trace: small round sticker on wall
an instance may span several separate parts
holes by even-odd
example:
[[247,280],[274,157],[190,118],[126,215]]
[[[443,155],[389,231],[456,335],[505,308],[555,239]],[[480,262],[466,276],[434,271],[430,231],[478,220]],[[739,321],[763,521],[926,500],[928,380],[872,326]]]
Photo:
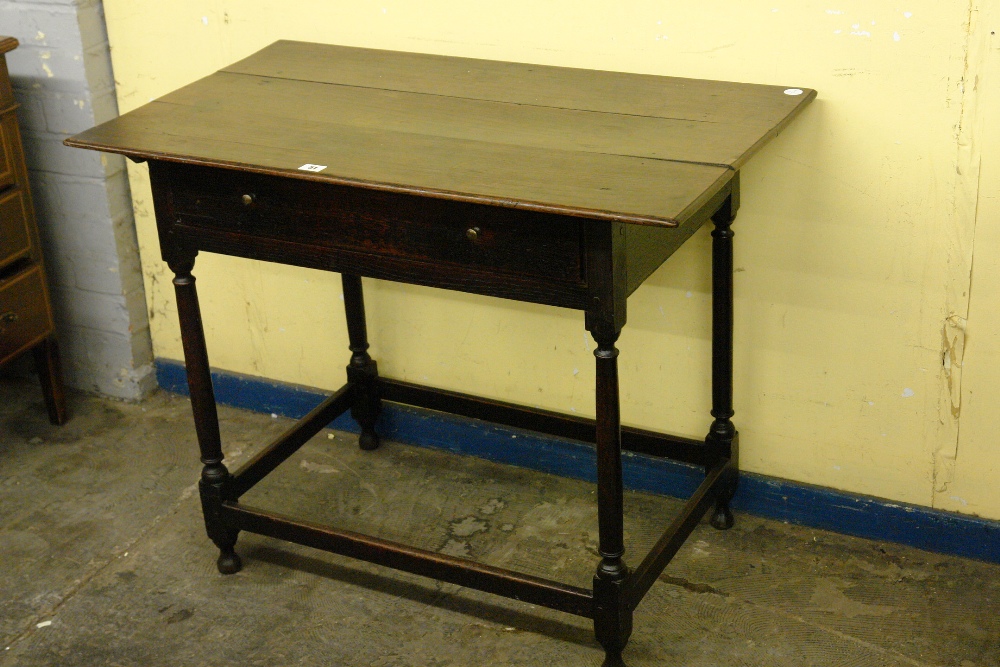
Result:
[[791,96],[797,96],[803,94],[803,90],[796,88],[790,88],[784,90],[784,94]]

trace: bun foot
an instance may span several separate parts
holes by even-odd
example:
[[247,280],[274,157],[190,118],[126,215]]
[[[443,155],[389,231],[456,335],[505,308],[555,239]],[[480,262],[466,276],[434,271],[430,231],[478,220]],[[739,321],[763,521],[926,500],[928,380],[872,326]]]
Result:
[[378,448],[380,444],[380,440],[377,434],[372,430],[362,430],[359,439],[359,443],[360,449],[368,451],[374,450]]
[[611,652],[606,652],[605,660],[600,667],[627,667],[627,666],[623,659],[620,651],[613,651]]
[[217,561],[217,566],[220,573],[225,575],[237,573],[242,569],[242,562],[240,557],[236,554],[234,550],[228,550],[221,553]]
[[729,530],[734,524],[734,517],[728,505],[729,504],[719,504],[716,507],[711,518],[710,523],[713,527],[719,530]]

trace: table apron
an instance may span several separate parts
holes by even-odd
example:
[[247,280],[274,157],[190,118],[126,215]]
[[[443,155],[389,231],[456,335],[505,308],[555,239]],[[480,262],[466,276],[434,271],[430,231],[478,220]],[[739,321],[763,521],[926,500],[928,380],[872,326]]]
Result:
[[581,310],[585,310],[592,300],[586,283],[573,284],[531,279],[525,277],[481,270],[466,269],[456,272],[450,267],[439,264],[392,256],[371,254],[348,248],[319,248],[307,244],[254,237],[178,224],[173,227],[186,249],[195,250],[392,281]]
[[577,309],[585,309],[594,297],[588,274],[588,259],[595,243],[602,243],[608,222],[352,186],[193,165],[151,162],[150,167],[161,247],[168,262],[172,253],[198,250]]

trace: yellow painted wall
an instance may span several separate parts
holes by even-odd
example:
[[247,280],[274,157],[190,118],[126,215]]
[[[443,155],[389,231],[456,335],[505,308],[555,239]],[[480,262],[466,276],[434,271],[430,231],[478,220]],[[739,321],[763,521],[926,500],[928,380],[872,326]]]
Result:
[[[282,38],[571,66],[817,88],[819,99],[743,171],[743,207],[737,221],[736,409],[745,469],[806,482],[1000,519],[1000,449],[992,443],[992,407],[1000,385],[1000,202],[1000,133],[986,121],[1000,119],[996,69],[998,0],[964,2],[859,0],[708,0],[697,3],[562,0],[485,2],[365,0],[104,0],[120,104],[123,113]],[[593,414],[593,345],[577,312],[366,280],[372,351],[385,375],[581,414]],[[196,266],[213,366],[327,389],[341,385],[348,356],[338,275],[204,255]],[[629,324],[619,342],[625,422],[700,437],[709,425],[709,238],[703,229],[629,300]],[[131,176],[155,352],[162,358],[182,358],[169,273],[159,259],[145,168],[132,165]]]
[[998,409],[1000,405],[1000,2],[983,8],[979,30],[985,38],[972,54],[982,64],[977,68],[979,89],[978,102],[982,126],[974,138],[981,146],[981,169],[979,173],[979,195],[974,238],[974,255],[962,374],[960,430],[955,449],[946,453],[942,472],[936,486],[937,498],[941,506],[963,512],[971,512],[995,517],[1000,499],[1000,437],[998,433]]

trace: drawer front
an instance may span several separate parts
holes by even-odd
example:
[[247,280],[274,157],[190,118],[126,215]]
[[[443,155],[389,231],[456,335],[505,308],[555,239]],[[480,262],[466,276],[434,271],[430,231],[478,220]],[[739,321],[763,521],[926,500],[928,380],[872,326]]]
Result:
[[3,117],[0,121],[0,190],[14,184],[15,181],[13,149],[14,143],[11,136],[12,130],[16,132],[16,125],[8,121],[8,118],[16,118],[12,110],[8,116]]
[[35,266],[30,269],[14,276],[0,283],[0,363],[52,331],[52,322],[46,303],[46,295],[40,266]]
[[236,255],[239,247],[266,246],[269,240],[319,249],[337,249],[410,266],[434,266],[427,273],[446,271],[451,266],[457,271],[577,284],[583,282],[582,224],[579,220],[532,212],[301,180],[190,166],[169,165],[171,204],[176,223],[190,231],[204,229],[232,234]]
[[4,193],[0,193],[0,268],[27,252],[30,248],[30,238],[27,223],[27,214],[25,209],[23,193],[18,189]]
[[14,105],[15,101],[9,75],[9,71],[7,65],[5,55],[0,55],[0,109],[4,109]]

